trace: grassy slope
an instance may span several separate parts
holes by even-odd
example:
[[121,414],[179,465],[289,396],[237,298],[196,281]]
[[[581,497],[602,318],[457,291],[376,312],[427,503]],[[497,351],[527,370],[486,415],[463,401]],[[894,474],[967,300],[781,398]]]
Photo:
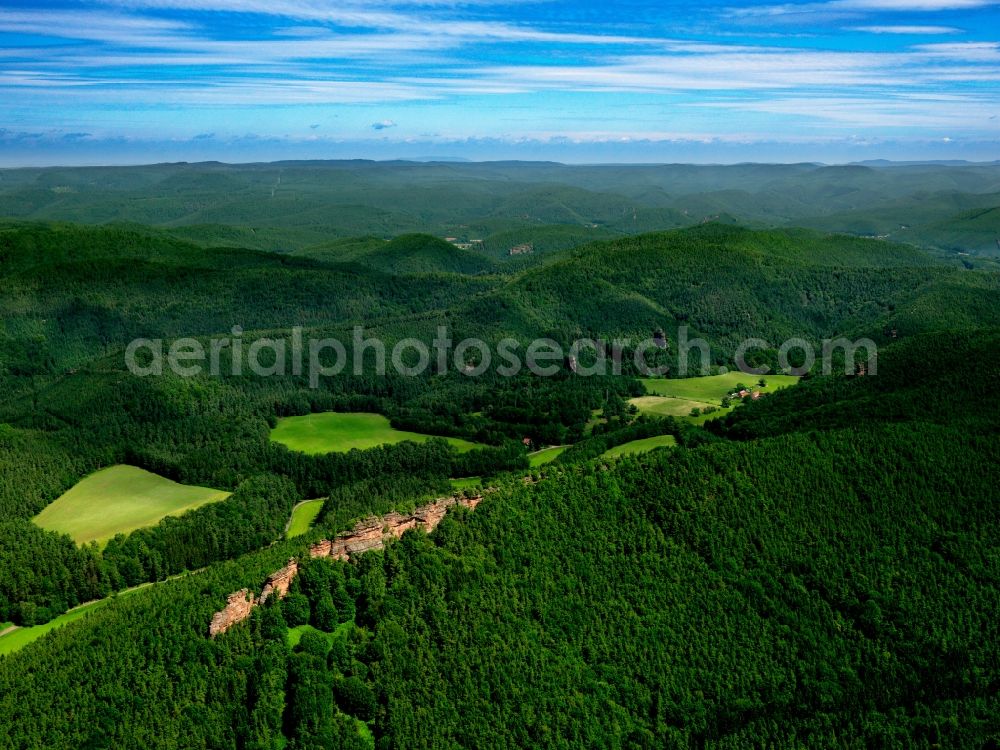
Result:
[[324,499],[303,501],[294,507],[285,536],[288,539],[304,534],[308,532],[321,510],[325,501]]
[[[644,396],[630,399],[629,403],[637,407],[640,414],[659,417],[688,417],[693,408],[701,409],[713,405],[705,402],[673,397]],[[717,402],[714,406],[723,411]]]
[[109,600],[105,599],[82,605],[42,625],[18,628],[0,637],[0,656],[6,655],[15,652],[49,632],[79,619],[105,604]]
[[34,520],[42,528],[70,535],[79,544],[95,541],[104,542],[118,534],[153,525],[165,516],[178,515],[206,504],[226,499],[230,493],[213,489],[183,485],[135,467],[119,465],[107,468],[88,476],[37,515]]
[[798,377],[786,375],[764,375],[767,386],[762,388],[757,386],[760,376],[746,374],[741,372],[731,372],[723,375],[678,379],[646,378],[641,380],[648,394],[686,399],[716,405],[740,384],[765,393],[770,392],[793,385],[799,381]]
[[[641,378],[647,392],[651,395],[630,399],[629,403],[635,405],[641,414],[662,417],[670,416],[689,419],[697,424],[728,414],[734,407],[723,409],[720,405],[721,399],[733,391],[739,383],[766,394],[794,385],[799,380],[796,376],[780,375],[765,375],[767,386],[762,388],[756,385],[760,377],[738,372],[732,372],[722,375],[680,379]],[[689,417],[692,408],[702,410],[707,406],[716,407],[711,414]]]
[[[281,419],[271,434],[271,439],[285,445],[292,450],[315,454],[373,448],[380,445],[397,443],[409,440],[416,442],[425,442],[434,436],[393,429],[387,418],[382,415],[371,413],[343,413],[327,412]],[[461,452],[478,447],[475,443],[457,438],[446,437],[447,442]]]
[[662,435],[654,437],[637,440],[611,448],[602,455],[607,458],[615,458],[624,455],[639,454],[663,447],[671,447],[676,445],[676,438],[671,435]]
[[535,452],[528,455],[530,466],[533,468],[543,465],[552,461],[568,448],[568,446],[553,446]]

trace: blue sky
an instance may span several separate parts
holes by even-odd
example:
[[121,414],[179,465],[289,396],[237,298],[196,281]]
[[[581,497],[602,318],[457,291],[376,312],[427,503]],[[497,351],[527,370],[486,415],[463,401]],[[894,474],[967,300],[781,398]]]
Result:
[[295,158],[507,158],[621,162],[848,161],[862,158],[1000,160],[1000,3],[977,0],[827,0],[785,3],[597,2],[402,0],[100,0],[48,3],[5,0],[0,7],[0,165],[115,163],[213,159],[243,161]]

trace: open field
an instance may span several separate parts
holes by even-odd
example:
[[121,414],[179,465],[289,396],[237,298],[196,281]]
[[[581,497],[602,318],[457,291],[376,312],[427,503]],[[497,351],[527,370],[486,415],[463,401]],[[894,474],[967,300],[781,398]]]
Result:
[[640,379],[649,395],[666,396],[700,402],[718,406],[721,400],[735,389],[738,384],[742,384],[753,390],[759,390],[766,394],[798,383],[799,377],[774,374],[763,376],[767,385],[762,388],[756,385],[761,377],[736,371],[721,375],[680,379],[646,378]]
[[615,458],[623,455],[638,454],[647,452],[662,447],[671,447],[676,445],[676,438],[671,435],[662,435],[658,436],[637,440],[614,447],[606,451],[602,456],[606,458]]
[[[657,396],[644,396],[630,399],[629,403],[635,405],[641,414],[662,417],[687,417],[693,408],[703,409],[711,405],[709,403],[680,398]],[[725,412],[715,403],[721,414]]]
[[[635,405],[641,414],[655,416],[684,418],[698,424],[730,413],[737,403],[725,409],[720,406],[721,400],[732,392],[741,384],[752,390],[758,390],[765,394],[794,385],[798,380],[796,376],[780,375],[763,376],[767,385],[763,387],[758,386],[759,377],[739,372],[734,372],[721,375],[680,379],[645,378],[641,380],[649,395],[631,399],[629,403]],[[689,417],[692,409],[704,410],[706,406],[716,407],[711,414]]]
[[567,446],[552,446],[532,453],[528,456],[531,468],[535,468],[550,462],[554,460],[569,447]]
[[[0,623],[0,633],[4,633],[8,628],[13,628],[0,637],[0,656],[15,652],[52,631],[82,618],[92,613],[112,601],[117,597],[128,596],[151,586],[158,585],[155,583],[143,583],[133,587],[124,589],[108,597],[82,604],[44,624],[27,627],[14,627],[12,623]],[[190,571],[167,577],[167,581],[176,580],[201,571]]]
[[208,488],[182,485],[147,471],[127,465],[117,465],[99,471],[85,478],[37,515],[33,521],[44,529],[69,534],[79,545],[94,541],[102,543],[119,534],[154,525],[167,515],[180,515],[203,505],[225,499],[230,493]]
[[[313,454],[336,452],[345,452],[355,449],[363,450],[387,444],[393,444],[405,441],[425,442],[435,436],[393,429],[385,416],[373,413],[362,413],[324,412],[310,415],[282,418],[271,433],[271,439],[286,446],[292,450]],[[471,450],[481,446],[472,442],[452,437],[444,437],[447,442],[461,452]]]
[[107,603],[110,599],[104,599],[80,606],[42,625],[18,628],[0,637],[0,656],[6,655],[20,649],[49,632],[69,623],[79,619]]
[[285,535],[287,539],[302,535],[309,531],[322,509],[325,499],[317,499],[313,500],[303,501],[294,507],[287,527]]

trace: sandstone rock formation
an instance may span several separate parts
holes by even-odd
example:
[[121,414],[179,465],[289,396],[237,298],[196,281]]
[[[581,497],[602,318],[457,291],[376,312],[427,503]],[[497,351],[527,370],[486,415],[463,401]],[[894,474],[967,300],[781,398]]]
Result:
[[209,634],[213,638],[217,635],[225,632],[236,624],[247,619],[256,603],[254,599],[254,594],[247,589],[243,589],[228,596],[227,605],[224,609],[214,615],[210,623]]
[[470,498],[458,498],[452,497],[440,499],[430,504],[418,507],[412,514],[390,513],[381,517],[373,517],[359,522],[351,531],[338,535],[334,540],[323,540],[311,546],[309,555],[314,558],[323,557],[331,557],[338,560],[349,561],[353,555],[361,554],[370,550],[383,548],[386,539],[399,538],[408,530],[416,528],[429,532],[439,524],[446,514],[449,508],[458,505],[474,509],[482,500],[481,496]]
[[279,599],[284,598],[288,591],[292,582],[298,573],[298,562],[293,558],[288,561],[287,565],[269,576],[261,593],[259,600],[259,604],[263,605],[272,593],[276,593]]
[[[339,535],[334,540],[324,540],[310,547],[310,557],[328,557],[347,562],[353,556],[370,550],[383,548],[386,540],[400,537],[408,530],[418,528],[430,533],[440,522],[450,508],[458,505],[473,509],[481,502],[482,496],[468,498],[447,497],[417,508],[412,514],[390,513],[384,516],[368,518],[360,522],[350,531]],[[256,605],[262,604],[274,594],[283,599],[300,569],[295,558],[289,560],[287,565],[269,576],[258,600],[247,588],[229,595],[226,608],[215,614],[210,622],[209,633],[213,638],[248,618]]]

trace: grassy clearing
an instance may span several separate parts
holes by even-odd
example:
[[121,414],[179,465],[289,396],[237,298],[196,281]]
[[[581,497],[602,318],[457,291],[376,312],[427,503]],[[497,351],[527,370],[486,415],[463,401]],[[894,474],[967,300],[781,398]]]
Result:
[[304,501],[294,507],[287,527],[285,536],[287,540],[302,535],[309,531],[322,509],[325,499],[312,500]]
[[[753,390],[758,390],[765,394],[791,386],[798,382],[799,377],[783,375],[765,375],[766,387],[758,386],[759,377],[738,372],[721,375],[682,379],[645,378],[641,380],[650,395],[631,399],[629,403],[636,405],[640,413],[652,416],[684,418],[696,424],[701,424],[708,420],[723,416],[732,410],[738,402],[724,410],[720,405],[722,399],[731,393],[741,384]],[[706,406],[716,407],[712,414],[689,417],[692,409],[704,410]]]
[[606,458],[615,458],[623,455],[638,454],[647,452],[662,447],[671,447],[676,445],[676,440],[674,436],[670,435],[663,435],[654,437],[637,440],[614,447],[606,451],[602,456]]
[[474,477],[469,477],[453,479],[449,480],[453,490],[460,491],[472,488],[482,486],[483,477],[479,476]]
[[[0,637],[0,656],[6,655],[20,649],[51,631],[82,618],[107,603],[111,599],[104,599],[80,606],[42,625],[18,628]],[[0,627],[0,631],[6,628]]]
[[722,375],[679,379],[645,378],[641,380],[650,395],[663,396],[689,400],[718,406],[721,400],[735,389],[738,384],[742,384],[753,390],[759,390],[766,394],[798,383],[799,377],[784,375],[763,375],[767,385],[761,389],[757,384],[761,376],[751,375],[740,372],[732,372]]
[[655,396],[644,396],[628,400],[639,409],[640,414],[662,417],[687,417],[693,408],[703,409],[710,405],[706,403],[680,398]]
[[529,454],[529,461],[531,468],[535,468],[539,466],[543,465],[552,461],[565,451],[570,446],[553,446]]
[[[109,597],[83,604],[44,624],[35,626],[17,628],[0,637],[0,656],[12,653],[58,628],[80,619],[92,613],[117,598],[130,595],[135,592],[158,584],[154,583],[144,583],[137,586],[123,590]],[[200,571],[188,571],[168,577],[166,581],[175,580]],[[2,623],[0,627],[0,632],[4,631],[12,623]]]
[[[289,449],[310,454],[319,454],[335,452],[346,452],[353,449],[363,450],[387,444],[393,444],[405,441],[425,442],[435,436],[393,429],[385,416],[373,413],[357,413],[326,412],[281,419],[271,433],[271,440],[286,445]],[[460,452],[468,451],[482,446],[476,443],[447,436],[446,441]]]
[[306,632],[310,632],[318,634],[322,636],[332,645],[334,639],[340,636],[345,636],[354,626],[353,622],[340,623],[333,633],[327,633],[307,624],[294,627],[288,629],[287,643],[290,649],[294,649],[299,643]]
[[102,543],[119,533],[127,533],[136,529],[154,525],[167,515],[177,516],[204,505],[226,499],[230,493],[213,489],[183,485],[135,467],[124,465],[117,465],[99,471],[85,478],[35,517],[35,523],[47,530],[68,534],[79,544],[95,541]]

